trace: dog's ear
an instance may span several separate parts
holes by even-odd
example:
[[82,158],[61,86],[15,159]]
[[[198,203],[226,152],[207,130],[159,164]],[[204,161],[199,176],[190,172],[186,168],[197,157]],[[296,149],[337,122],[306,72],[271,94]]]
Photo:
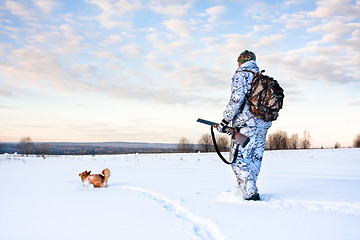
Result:
[[91,172],[92,171],[87,172],[90,174]]

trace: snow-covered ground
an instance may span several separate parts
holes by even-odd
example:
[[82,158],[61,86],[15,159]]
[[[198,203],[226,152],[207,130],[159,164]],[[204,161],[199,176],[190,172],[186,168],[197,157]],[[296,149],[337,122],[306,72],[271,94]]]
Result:
[[[323,150],[269,151],[265,152],[262,169],[258,181],[258,185],[263,202],[248,202],[243,200],[237,191],[235,178],[230,167],[222,163],[214,153],[206,154],[144,154],[97,156],[48,156],[44,159],[40,157],[24,157],[9,155],[0,155],[0,240],[22,239],[47,240],[62,239],[115,239],[129,240],[134,239],[176,240],[193,239],[267,239],[297,239],[306,240],[313,239],[356,240],[360,239],[360,149],[330,149]],[[83,186],[78,175],[81,171],[90,170],[94,173],[99,173],[107,166],[111,172],[108,188],[99,189]]]

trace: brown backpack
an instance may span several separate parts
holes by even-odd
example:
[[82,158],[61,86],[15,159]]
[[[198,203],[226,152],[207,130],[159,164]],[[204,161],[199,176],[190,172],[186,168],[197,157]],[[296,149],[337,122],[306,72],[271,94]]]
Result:
[[253,72],[248,70],[243,70],[245,71],[253,73],[254,77],[251,86],[251,88],[246,96],[247,101],[250,106],[250,112],[256,117],[266,121],[273,121],[277,119],[279,112],[283,105],[284,94],[284,90],[280,86],[278,82],[271,77],[262,74],[264,70],[258,73]]

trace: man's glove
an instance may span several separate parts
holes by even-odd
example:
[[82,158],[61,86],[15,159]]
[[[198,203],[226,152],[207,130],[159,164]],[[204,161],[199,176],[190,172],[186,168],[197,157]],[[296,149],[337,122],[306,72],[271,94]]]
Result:
[[227,126],[228,126],[229,122],[224,119],[223,119],[219,125],[218,123],[217,129],[219,132],[223,133],[226,131],[224,131]]

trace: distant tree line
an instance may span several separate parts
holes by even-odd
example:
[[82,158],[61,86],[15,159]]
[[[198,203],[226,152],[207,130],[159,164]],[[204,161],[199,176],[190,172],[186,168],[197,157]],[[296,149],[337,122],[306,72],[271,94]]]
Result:
[[[295,149],[309,149],[312,144],[312,138],[310,133],[307,129],[303,131],[302,135],[295,133],[289,136],[286,131],[279,130],[274,133],[268,135],[266,142],[266,149],[269,150]],[[192,143],[186,137],[182,137],[178,143],[177,152],[185,153],[201,151],[202,152],[211,152],[215,151],[213,144],[212,139],[210,134],[203,134],[199,140],[197,145]],[[220,151],[229,151],[230,145],[229,137],[225,136],[215,137]],[[360,133],[355,138],[353,142],[353,148],[360,148]],[[339,148],[341,147],[340,143],[336,142],[333,148]]]
[[357,135],[354,140],[353,143],[353,147],[356,148],[360,148],[360,133],[358,134]]
[[116,154],[141,153],[172,153],[176,152],[177,144],[159,144],[137,143],[116,142],[110,143],[74,143],[68,142],[59,143],[55,142],[51,143],[45,142],[34,142],[31,137],[27,136],[20,139],[19,143],[0,143],[0,153],[14,153],[16,152],[24,156],[33,155],[41,156],[50,155],[93,155]]
[[18,147],[19,153],[23,154],[28,156],[28,155],[33,153],[34,151],[34,144],[31,138],[32,137],[23,137],[20,141],[18,145]]
[[[303,136],[300,136],[296,133],[292,134],[289,138],[287,132],[280,130],[276,132],[268,135],[266,143],[266,149],[270,150],[289,149],[307,149],[311,147],[312,141],[311,135],[309,131],[305,130],[302,135]],[[360,134],[356,134],[358,135],[354,138],[352,147],[356,148],[360,148]],[[341,146],[339,142],[335,142],[334,148],[340,148]]]
[[[268,135],[266,142],[266,149],[269,150],[292,149],[307,149],[311,147],[312,139],[309,131],[305,130],[300,137],[296,132],[289,137],[286,131],[280,130]],[[203,134],[198,141],[198,144],[193,144],[186,137],[182,137],[174,150],[175,151],[183,153],[188,153],[201,151],[202,152],[211,152],[215,151],[211,136],[210,134]],[[34,144],[33,140],[29,136],[21,138],[21,139],[17,145],[18,154],[28,155],[33,154],[42,155],[49,154],[49,144],[47,143]],[[220,151],[224,152],[230,150],[230,138],[226,135],[219,136],[216,136],[216,141]],[[119,149],[113,149],[104,149],[92,150],[92,153],[88,151],[79,153],[80,154],[113,154],[126,153],[123,151],[119,152]],[[353,148],[360,148],[360,133],[356,135],[353,141]],[[173,152],[170,148],[166,150],[153,149],[143,150],[144,153],[149,152]],[[333,148],[341,148],[340,144],[336,142]],[[140,152],[133,149],[130,152]],[[0,149],[1,151],[2,144],[0,144]],[[73,152],[70,154],[78,154]]]
[[312,141],[311,136],[309,131],[305,130],[301,136],[297,133],[292,134],[289,138],[286,131],[279,130],[272,134],[269,134],[266,141],[266,149],[271,150],[292,149],[307,149],[311,147]]

